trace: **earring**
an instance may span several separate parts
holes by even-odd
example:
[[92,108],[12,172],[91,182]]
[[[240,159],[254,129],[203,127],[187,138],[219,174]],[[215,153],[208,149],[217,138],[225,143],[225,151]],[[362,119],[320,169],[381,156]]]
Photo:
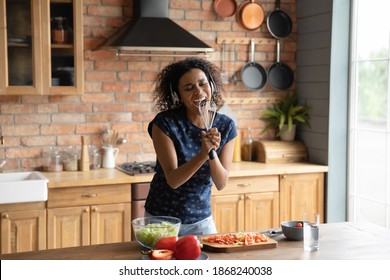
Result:
[[174,105],[175,104],[179,103],[179,101],[180,101],[178,96],[176,92],[174,90],[173,92],[172,86],[170,83],[170,87],[171,97]]

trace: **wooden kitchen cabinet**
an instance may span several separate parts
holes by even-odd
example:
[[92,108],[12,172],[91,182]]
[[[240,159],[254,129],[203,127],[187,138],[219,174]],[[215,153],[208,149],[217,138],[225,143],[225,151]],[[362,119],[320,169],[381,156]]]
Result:
[[[83,56],[83,0],[0,0],[0,70],[0,94],[15,95],[67,95],[82,94],[84,85]],[[54,31],[63,28],[63,40],[54,40],[58,37]],[[62,22],[59,26],[58,21]]]
[[279,227],[279,181],[278,176],[261,176],[257,177],[250,177],[230,178],[227,187],[221,191],[217,191],[213,190],[213,194],[211,199],[212,211],[218,232],[229,232],[264,229]]
[[279,227],[279,192],[266,192],[262,193],[250,193],[245,195],[245,213],[247,213],[245,216],[245,230],[267,229]]
[[280,175],[280,221],[295,220],[302,220],[305,212],[311,217],[314,217],[314,214],[319,213],[321,218],[322,223],[324,220],[324,173],[306,173],[302,174],[288,174]]
[[219,195],[213,196],[211,200],[213,215],[217,228],[218,232],[249,231],[247,230],[265,229],[277,227],[279,226],[279,192],[267,192],[265,193],[251,193],[236,195]]
[[0,247],[1,254],[21,252],[40,250],[46,249],[46,210],[42,203],[20,203],[18,204],[10,205],[9,211],[5,209],[1,210],[0,237],[1,242]]
[[213,216],[218,232],[227,232],[240,231],[244,230],[245,226],[244,213],[244,194],[239,194],[237,195],[216,195],[211,197],[211,204]]
[[98,244],[130,241],[131,237],[131,225],[130,184],[112,185],[49,189],[48,210],[48,249]]
[[48,249],[90,245],[128,241],[130,222],[130,203],[122,203],[118,204],[111,204],[60,208],[48,209]]
[[90,245],[90,207],[86,206],[80,206],[78,207],[72,207],[48,209],[48,236],[47,241],[48,249],[62,248],[69,247]]

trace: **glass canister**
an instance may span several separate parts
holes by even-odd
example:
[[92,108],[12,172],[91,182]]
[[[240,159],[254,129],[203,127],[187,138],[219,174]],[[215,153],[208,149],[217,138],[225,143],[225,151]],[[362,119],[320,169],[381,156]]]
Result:
[[44,171],[49,172],[58,172],[63,171],[63,159],[60,151],[54,147],[51,147],[43,154],[45,161],[43,168]]
[[101,154],[99,149],[94,145],[89,145],[89,152],[90,166],[90,170],[93,170],[101,168]]
[[65,171],[77,171],[78,169],[78,159],[79,153],[76,147],[72,146],[69,146],[64,152],[63,166]]

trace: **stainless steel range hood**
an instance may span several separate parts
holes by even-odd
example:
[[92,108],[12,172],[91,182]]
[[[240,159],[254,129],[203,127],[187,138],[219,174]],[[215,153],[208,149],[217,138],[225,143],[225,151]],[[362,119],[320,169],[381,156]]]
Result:
[[103,44],[100,48],[116,50],[119,55],[124,55],[139,52],[136,55],[143,52],[152,52],[147,56],[158,53],[172,53],[170,55],[178,56],[177,52],[184,56],[191,54],[206,54],[214,51],[214,49],[168,18],[168,0],[133,0],[133,19],[119,30]]

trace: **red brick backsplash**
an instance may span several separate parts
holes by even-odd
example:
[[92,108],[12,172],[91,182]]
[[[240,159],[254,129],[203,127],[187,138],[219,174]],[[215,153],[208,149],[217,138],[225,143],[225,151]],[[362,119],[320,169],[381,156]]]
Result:
[[[153,144],[147,132],[147,125],[154,116],[151,92],[153,88],[153,81],[162,67],[180,58],[162,57],[117,57],[113,51],[104,50],[92,51],[96,46],[109,36],[132,15],[131,0],[84,0],[84,48],[85,94],[80,96],[0,96],[0,132],[5,138],[5,145],[0,147],[0,155],[8,158],[4,170],[28,170],[39,169],[42,165],[42,151],[51,146],[64,149],[70,145],[81,146],[81,135],[90,135],[91,143],[100,146],[100,133],[105,126],[119,131],[120,137],[125,137],[129,143],[119,146],[118,162],[155,160]],[[213,0],[170,0],[169,17],[214,48],[216,52],[212,54],[209,59],[221,67],[221,46],[216,42],[217,37],[233,38],[238,37],[272,38],[265,21],[259,30],[248,32],[239,26],[234,16],[223,19],[218,18],[213,9]],[[229,84],[225,86],[225,97],[246,98],[268,96],[280,96],[285,92],[275,91],[268,84],[260,91],[250,91],[240,82],[240,70],[250,59],[250,50],[249,45],[236,44],[236,54],[233,53],[233,45],[227,45],[224,67],[231,77],[235,71],[239,79],[237,85]],[[237,118],[239,130],[251,126],[253,137],[257,139],[273,136],[260,134],[264,124],[260,119],[261,113],[266,106],[262,104],[229,104]],[[295,70],[296,66],[296,24],[292,34],[282,41],[282,49],[281,60]],[[267,68],[276,61],[276,45],[256,45],[255,61]],[[282,0],[282,9],[287,12],[295,24],[296,20],[296,0]],[[266,17],[274,8],[275,0],[255,0],[263,6]],[[236,0],[238,4],[248,0]]]

